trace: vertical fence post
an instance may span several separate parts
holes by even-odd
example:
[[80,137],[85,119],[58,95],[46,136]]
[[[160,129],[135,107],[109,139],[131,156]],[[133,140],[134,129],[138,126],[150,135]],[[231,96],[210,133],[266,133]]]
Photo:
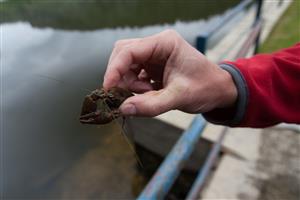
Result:
[[202,53],[203,54],[207,53],[206,52],[207,40],[208,37],[205,35],[200,35],[202,36],[198,36],[196,39],[196,49]]
[[[255,18],[254,25],[260,20],[261,16],[261,12],[262,8],[263,0],[256,0],[257,2],[257,7],[256,16]],[[261,29],[257,36],[255,41],[255,45],[254,54],[258,53],[260,38],[260,33],[262,29]]]

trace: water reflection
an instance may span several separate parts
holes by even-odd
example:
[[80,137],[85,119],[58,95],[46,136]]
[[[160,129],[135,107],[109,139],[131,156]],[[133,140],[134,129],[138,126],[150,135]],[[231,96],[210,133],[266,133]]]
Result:
[[172,24],[147,26],[142,28],[110,28],[91,31],[72,31],[58,30],[51,28],[35,28],[29,22],[7,23],[1,24],[2,43],[1,54],[2,106],[1,157],[3,165],[1,173],[1,182],[5,197],[14,198],[115,198],[133,198],[131,184],[132,178],[135,173],[135,158],[127,144],[120,134],[120,127],[115,124],[100,127],[79,125],[78,118],[82,101],[87,92],[84,88],[93,89],[101,85],[103,76],[109,55],[115,41],[119,39],[135,37],[142,37],[156,33],[168,28],[174,28],[192,44],[197,34],[218,20],[222,16],[215,16],[205,20],[197,20],[189,22],[176,22]]

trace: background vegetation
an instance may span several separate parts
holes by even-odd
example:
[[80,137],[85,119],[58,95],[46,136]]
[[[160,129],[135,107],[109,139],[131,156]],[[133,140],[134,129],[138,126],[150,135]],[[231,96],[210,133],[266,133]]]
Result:
[[300,41],[300,0],[294,0],[294,1],[290,6],[276,25],[270,35],[260,48],[260,52],[263,53],[268,53],[284,48],[291,46],[296,43]]
[[44,1],[44,0],[10,0],[0,3],[0,12],[1,14],[0,23],[22,21],[29,21],[33,26],[40,27],[50,27],[60,29],[90,30],[102,28],[132,26],[141,26],[154,24],[173,23],[177,20],[188,21],[206,18],[212,15],[221,13],[225,10],[230,8],[237,4],[241,0],[152,0],[130,0],[124,1],[116,0],[112,1],[104,0],[90,0],[86,1],[82,0],[65,1],[53,0]]

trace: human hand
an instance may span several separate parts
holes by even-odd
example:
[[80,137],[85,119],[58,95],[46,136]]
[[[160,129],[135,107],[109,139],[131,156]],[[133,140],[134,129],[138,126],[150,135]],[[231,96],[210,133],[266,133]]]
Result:
[[176,32],[172,30],[167,30],[155,35],[143,38],[122,40],[116,42],[115,47],[112,52],[104,78],[103,86],[106,89],[116,86],[126,88],[138,94],[127,99],[120,107],[121,112],[125,115],[155,116],[173,109],[177,109],[191,113],[201,113],[209,111],[215,108],[221,108],[233,105],[237,97],[237,89],[229,73],[210,61],[202,54],[190,45]]

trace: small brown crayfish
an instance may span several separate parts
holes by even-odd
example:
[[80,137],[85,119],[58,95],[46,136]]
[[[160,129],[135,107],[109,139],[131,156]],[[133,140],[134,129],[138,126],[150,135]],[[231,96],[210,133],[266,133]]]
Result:
[[128,98],[134,95],[130,91],[118,87],[114,87],[106,91],[102,88],[93,91],[85,97],[83,104],[80,118],[80,122],[84,124],[104,124],[109,123],[120,116],[121,114],[119,110],[119,106]]

